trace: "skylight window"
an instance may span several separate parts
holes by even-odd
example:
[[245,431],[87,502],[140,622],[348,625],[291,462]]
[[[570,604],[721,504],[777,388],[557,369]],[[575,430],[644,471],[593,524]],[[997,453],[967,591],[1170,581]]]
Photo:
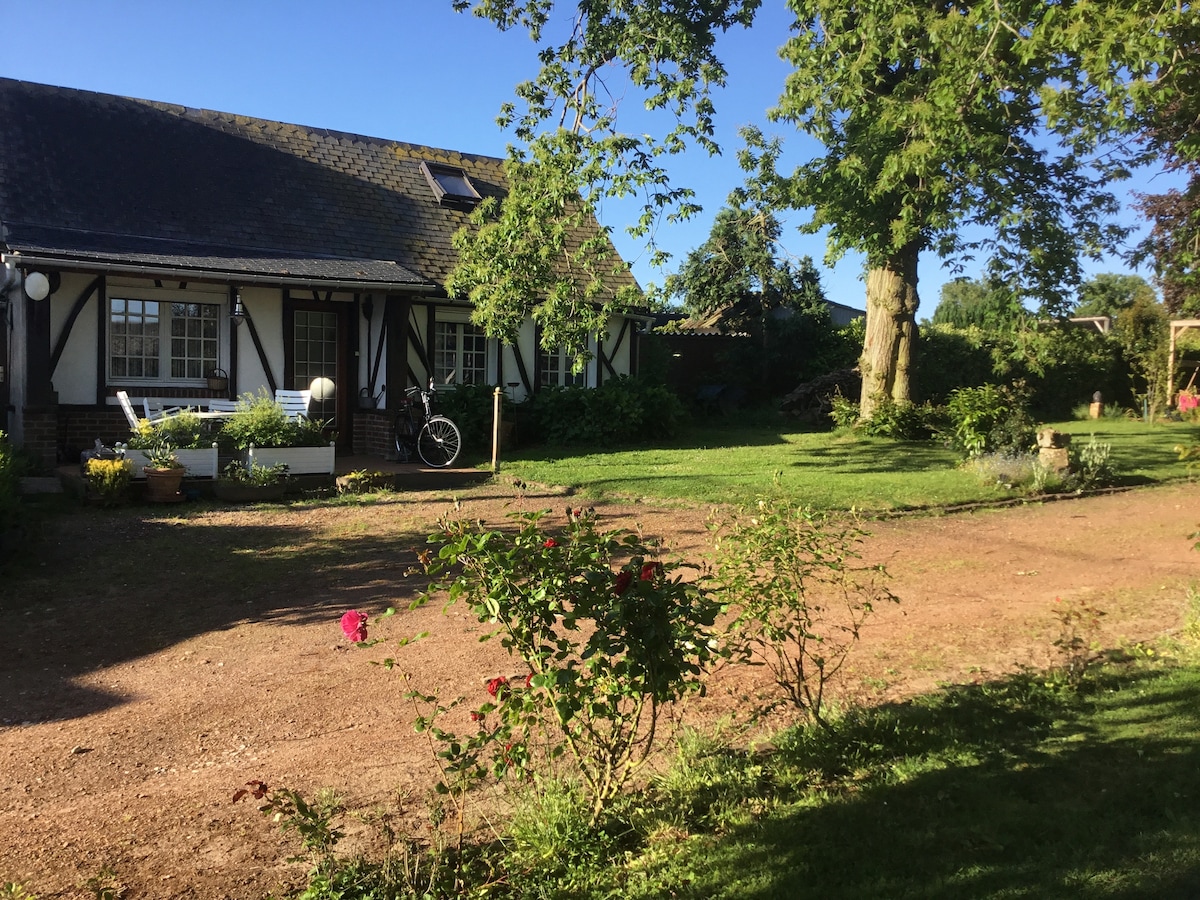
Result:
[[464,206],[473,207],[482,199],[464,170],[460,168],[421,161],[421,169],[440,204],[448,206]]

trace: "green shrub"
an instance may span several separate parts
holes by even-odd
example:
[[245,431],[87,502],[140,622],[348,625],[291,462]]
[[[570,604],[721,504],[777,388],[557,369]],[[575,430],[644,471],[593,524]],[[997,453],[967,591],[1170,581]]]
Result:
[[858,430],[870,436],[885,437],[897,440],[928,440],[943,430],[946,418],[943,410],[930,404],[899,403],[889,398],[882,398],[877,404],[869,420],[859,423]]
[[1028,409],[1028,394],[1023,384],[1001,386],[986,384],[978,387],[957,389],[951,395],[946,405],[947,423],[943,435],[952,448],[966,457],[975,457],[986,453],[1027,451],[1035,444],[1035,428]]
[[279,403],[263,390],[257,396],[249,393],[240,396],[236,411],[225,421],[220,433],[220,440],[236,449],[244,450],[253,445],[260,448],[269,448],[295,446],[320,446],[326,443],[322,422],[314,419],[289,417]]
[[[460,385],[456,387],[439,389],[436,394],[435,412],[453,420],[460,430],[464,446],[477,447],[490,447],[495,389],[492,385],[480,384],[476,385]],[[505,406],[512,406],[505,395]],[[507,408],[504,414],[507,420]]]
[[1115,470],[1111,460],[1111,444],[1097,441],[1095,434],[1091,434],[1087,443],[1076,449],[1072,447],[1073,465],[1080,488],[1086,489],[1106,486],[1114,482]]
[[86,472],[89,489],[99,498],[101,504],[105,506],[118,505],[127,499],[132,476],[132,463],[126,459],[94,459],[87,460]]
[[22,465],[16,449],[10,442],[5,432],[0,431],[0,537],[19,522],[19,479],[22,469]]
[[686,419],[682,402],[666,387],[623,375],[595,388],[546,386],[526,403],[521,414],[527,421],[533,434],[542,442],[558,445],[585,444],[593,446],[611,446],[672,438]]
[[137,430],[127,443],[131,448],[145,450],[166,445],[175,449],[196,449],[212,443],[204,437],[201,418],[195,413],[185,411],[153,423],[146,419],[141,419]]

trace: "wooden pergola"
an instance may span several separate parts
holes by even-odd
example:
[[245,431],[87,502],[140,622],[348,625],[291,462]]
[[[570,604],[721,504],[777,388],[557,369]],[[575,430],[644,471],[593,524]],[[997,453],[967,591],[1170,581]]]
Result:
[[[1168,366],[1168,378],[1167,382],[1170,392],[1170,402],[1173,408],[1175,401],[1175,377],[1177,357],[1177,338],[1190,328],[1200,329],[1200,319],[1184,319],[1170,321],[1170,344]],[[1194,372],[1185,390],[1190,389],[1196,381],[1196,373]]]

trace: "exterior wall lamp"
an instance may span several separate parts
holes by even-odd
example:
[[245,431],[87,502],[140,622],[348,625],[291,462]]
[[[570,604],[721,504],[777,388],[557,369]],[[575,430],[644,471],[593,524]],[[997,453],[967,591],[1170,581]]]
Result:
[[235,326],[241,325],[244,321],[246,317],[246,312],[239,290],[235,294],[234,304],[230,313],[230,319]]
[[43,273],[34,271],[27,274],[24,279],[24,287],[26,295],[35,301],[43,301],[51,292],[51,286],[49,278]]

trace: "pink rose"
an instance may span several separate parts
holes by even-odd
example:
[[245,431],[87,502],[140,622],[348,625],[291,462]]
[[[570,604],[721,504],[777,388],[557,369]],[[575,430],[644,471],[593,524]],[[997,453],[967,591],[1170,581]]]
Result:
[[353,642],[358,643],[367,641],[367,626],[368,616],[356,610],[349,610],[341,618],[341,628],[346,637]]

